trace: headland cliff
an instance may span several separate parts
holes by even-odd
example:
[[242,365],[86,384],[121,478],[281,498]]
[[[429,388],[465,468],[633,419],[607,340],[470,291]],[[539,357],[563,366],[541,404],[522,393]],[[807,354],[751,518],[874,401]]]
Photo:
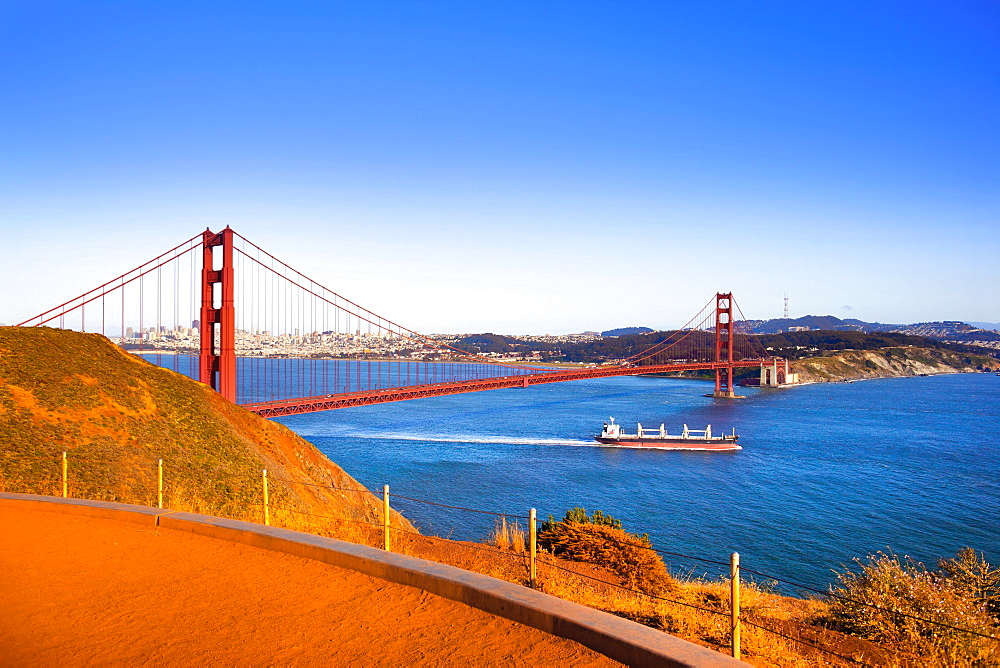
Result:
[[949,373],[1000,372],[1000,360],[987,355],[938,349],[913,347],[890,347],[871,350],[844,350],[828,352],[822,355],[794,360],[790,363],[790,371],[798,373],[800,382],[834,382],[864,379],[932,375]]
[[[168,508],[259,521],[262,510],[262,470],[269,471],[270,502],[275,512],[306,518],[319,515],[366,523],[381,523],[381,501],[294,431],[236,406],[205,385],[126,353],[102,336],[48,328],[0,327],[0,491],[57,494],[62,454],[67,451],[70,496],[155,506],[159,460],[163,459],[165,504]],[[412,530],[410,523],[394,513],[393,523]]]

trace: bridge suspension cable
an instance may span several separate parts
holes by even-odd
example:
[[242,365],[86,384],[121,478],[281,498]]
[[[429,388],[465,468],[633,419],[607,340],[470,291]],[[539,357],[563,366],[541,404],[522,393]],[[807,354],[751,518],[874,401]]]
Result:
[[417,332],[368,309],[319,283],[227,227],[219,234],[206,230],[118,277],[19,324],[23,326],[53,325],[103,334],[122,347],[153,362],[212,385],[226,397],[263,414],[284,414],[506,387],[520,387],[568,380],[684,370],[715,370],[718,388],[732,394],[733,367],[754,365],[768,358],[729,293],[717,295],[680,329],[663,332],[656,342],[630,355],[584,368],[555,369],[476,353],[462,348],[459,342]]
[[[234,255],[241,286],[236,298],[238,307],[237,338],[241,380],[240,403],[256,403],[301,398],[384,391],[390,388],[528,375],[545,371],[536,367],[507,363],[478,355],[417,332],[364,307],[312,279],[240,235],[235,234]],[[277,358],[277,363],[263,363],[254,359]]]

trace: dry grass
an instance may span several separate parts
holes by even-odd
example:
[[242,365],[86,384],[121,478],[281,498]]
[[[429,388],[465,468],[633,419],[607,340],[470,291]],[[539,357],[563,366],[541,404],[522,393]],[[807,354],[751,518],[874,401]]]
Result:
[[[965,629],[988,635],[995,635],[999,621],[989,614],[989,597],[976,595],[980,590],[970,589],[964,577],[971,572],[990,573],[990,565],[976,559],[962,559],[964,551],[954,560],[942,560],[942,564],[955,570],[929,571],[922,564],[890,554],[880,553],[856,562],[857,569],[840,574],[834,593],[844,598],[835,599],[830,606],[827,618],[835,628],[897,647],[904,648],[938,665],[961,666],[1000,665],[1000,644],[956,629]],[[980,562],[978,570],[971,562]]]
[[526,529],[517,521],[508,522],[506,517],[502,517],[497,520],[494,528],[487,542],[503,550],[509,550],[515,552],[524,552],[527,550],[526,543]]
[[[658,597],[597,582],[589,578],[614,579],[596,570],[585,572],[576,564],[561,562],[550,557],[543,561],[539,578],[543,591],[556,596],[615,614],[728,654],[731,646],[729,606],[730,602],[729,582],[675,579],[670,594]],[[806,666],[821,665],[830,659],[832,665],[840,665],[836,658],[746,624],[741,627],[741,650],[743,659],[757,666]],[[794,637],[802,634],[778,620],[782,617],[800,624],[801,613],[787,608],[785,599],[745,583],[740,594],[745,618],[751,616],[769,628],[776,628]],[[780,618],[772,617],[777,612]]]

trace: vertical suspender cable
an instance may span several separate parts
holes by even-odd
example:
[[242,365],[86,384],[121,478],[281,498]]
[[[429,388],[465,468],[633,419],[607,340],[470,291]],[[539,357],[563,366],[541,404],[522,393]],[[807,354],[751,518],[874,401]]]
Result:
[[157,274],[156,278],[157,284],[157,295],[156,302],[157,306],[156,319],[156,339],[159,339],[162,332],[162,268],[157,266]]
[[179,323],[179,294],[180,280],[178,266],[178,257],[176,252],[171,265],[173,272],[173,320],[173,331],[176,337],[178,333]]
[[141,354],[144,344],[144,334],[143,330],[144,318],[144,277],[140,275],[139,282],[139,343],[138,348]]

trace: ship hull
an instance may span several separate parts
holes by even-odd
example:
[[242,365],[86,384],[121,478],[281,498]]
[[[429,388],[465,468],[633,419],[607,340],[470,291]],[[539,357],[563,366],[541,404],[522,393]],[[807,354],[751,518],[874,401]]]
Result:
[[609,438],[598,436],[594,438],[600,443],[608,446],[639,449],[684,450],[707,451],[732,451],[742,449],[733,437],[724,437],[720,439],[678,438],[653,438],[643,437]]

